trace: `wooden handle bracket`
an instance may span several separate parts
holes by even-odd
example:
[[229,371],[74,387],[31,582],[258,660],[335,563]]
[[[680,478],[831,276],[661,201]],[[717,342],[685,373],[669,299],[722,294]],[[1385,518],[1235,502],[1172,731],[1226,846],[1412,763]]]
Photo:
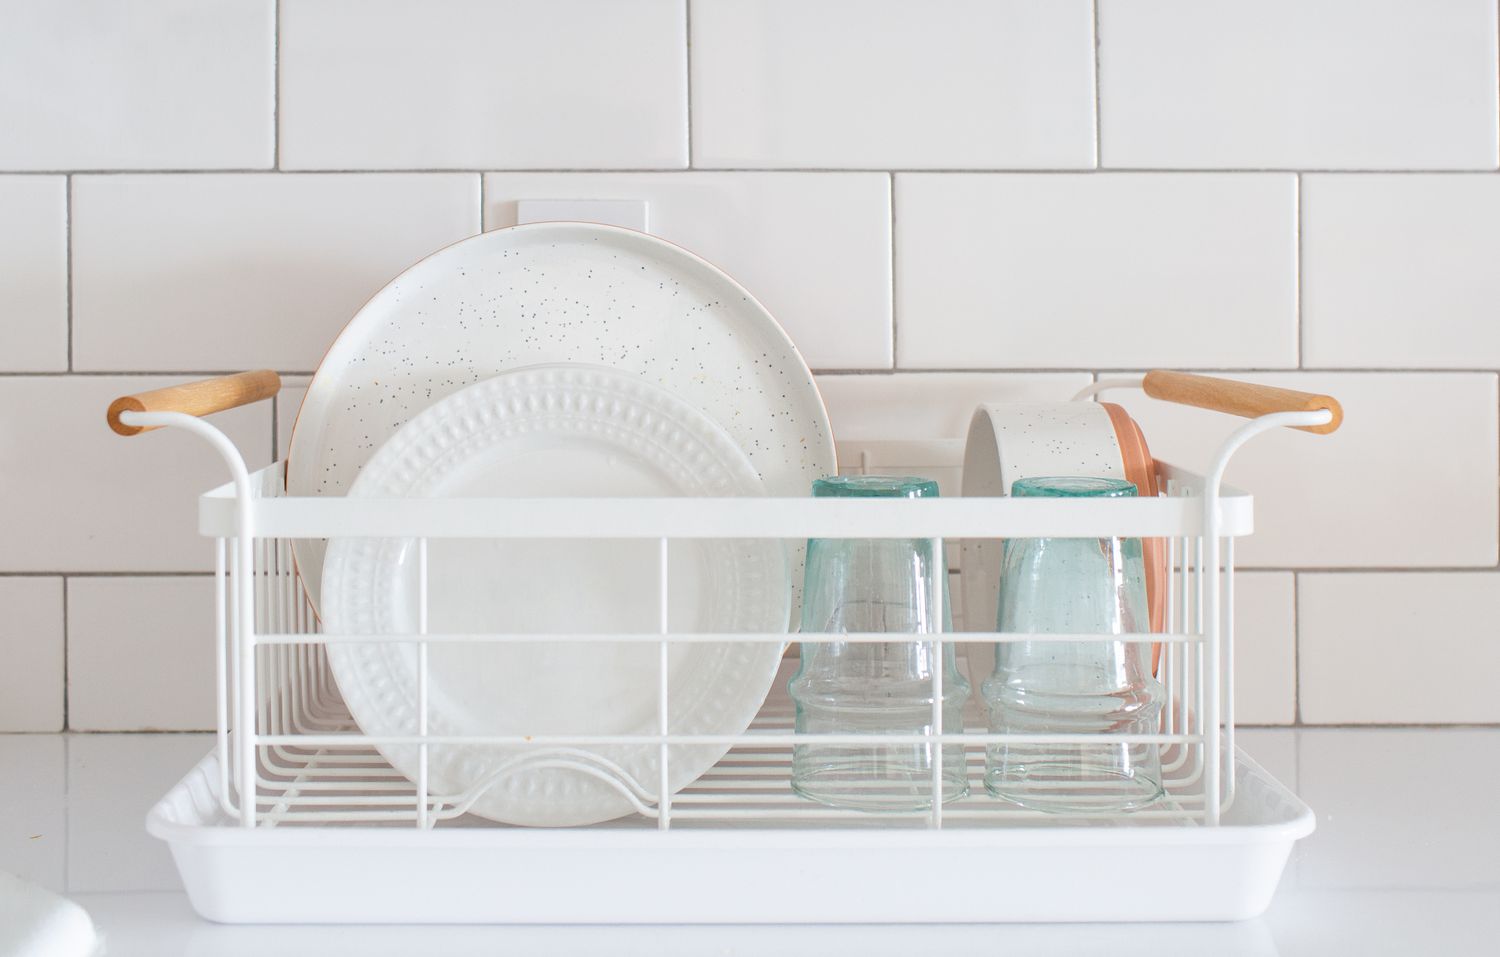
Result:
[[1326,424],[1293,427],[1305,431],[1320,434],[1332,433],[1342,424],[1343,413],[1340,403],[1331,396],[1304,392],[1195,374],[1158,370],[1147,373],[1143,382],[1143,389],[1147,395],[1161,400],[1213,410],[1249,418],[1280,412],[1330,411],[1333,418]]
[[280,376],[270,370],[255,370],[119,397],[110,404],[107,414],[108,426],[119,435],[129,436],[152,430],[156,426],[131,426],[120,421],[120,414],[125,411],[142,412],[178,412],[196,416],[204,416],[270,398],[278,393],[281,386]]

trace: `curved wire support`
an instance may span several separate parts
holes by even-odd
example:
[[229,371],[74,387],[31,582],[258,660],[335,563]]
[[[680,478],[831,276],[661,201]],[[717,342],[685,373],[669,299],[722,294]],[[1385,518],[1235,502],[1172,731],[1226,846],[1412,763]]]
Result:
[[547,748],[521,754],[507,761],[464,791],[451,797],[454,815],[465,813],[491,787],[505,776],[517,771],[556,768],[578,771],[610,785],[629,801],[638,814],[648,817],[656,817],[657,809],[649,804],[654,798],[636,779],[617,764],[592,752],[573,748]]
[[195,416],[178,412],[136,412],[127,410],[119,413],[120,422],[130,426],[179,428],[196,435],[211,445],[231,472],[236,488],[236,527],[235,558],[239,573],[235,582],[237,600],[235,629],[239,654],[237,668],[240,684],[239,713],[236,717],[235,763],[240,784],[238,815],[242,826],[254,827],[255,798],[245,799],[245,790],[254,788],[255,770],[253,739],[255,735],[254,646],[248,639],[253,632],[254,594],[252,535],[254,531],[252,506],[253,488],[247,466],[235,445],[223,432]]
[[252,488],[247,467],[236,446],[222,431],[195,416],[178,412],[138,412],[126,410],[119,413],[120,421],[127,425],[145,428],[166,427],[179,428],[193,433],[212,445],[230,470],[240,499],[245,502],[247,509]]
[[[1206,645],[1208,674],[1219,680],[1221,661],[1221,634],[1223,623],[1220,611],[1220,589],[1222,578],[1220,570],[1221,522],[1219,507],[1222,482],[1233,455],[1245,444],[1259,435],[1277,428],[1323,425],[1333,421],[1334,413],[1327,409],[1315,411],[1281,412],[1264,415],[1249,421],[1233,432],[1220,447],[1204,485],[1204,561],[1201,573],[1204,577],[1207,593],[1205,597],[1208,610]],[[1223,767],[1218,730],[1223,723],[1227,728],[1226,748],[1232,760],[1234,739],[1232,713],[1220,716],[1220,694],[1211,694],[1207,696],[1204,723],[1208,753],[1205,759],[1205,790],[1207,794],[1219,795]],[[1209,801],[1207,824],[1218,824],[1221,801]],[[1221,800],[1225,807],[1233,793],[1235,775],[1228,773],[1228,794]]]

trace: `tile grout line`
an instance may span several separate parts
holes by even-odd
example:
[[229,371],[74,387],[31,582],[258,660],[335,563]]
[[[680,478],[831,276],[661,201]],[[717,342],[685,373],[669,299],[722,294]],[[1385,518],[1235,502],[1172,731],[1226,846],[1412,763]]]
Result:
[[273,109],[272,114],[273,161],[272,170],[278,172],[281,168],[279,110],[279,103],[281,86],[280,79],[279,44],[282,13],[282,0],[276,0],[273,5],[272,58]]
[[1293,685],[1293,707],[1292,726],[1302,726],[1302,687],[1300,665],[1301,632],[1300,627],[1300,593],[1301,575],[1293,571],[1292,576]]
[[1304,368],[1305,348],[1304,310],[1303,305],[1304,249],[1303,236],[1304,225],[1303,208],[1303,182],[1302,175],[1299,171],[1294,178],[1294,257],[1293,261],[1294,275],[1294,311],[1296,327],[1296,367],[1300,370]]
[[1304,367],[1290,366],[1229,368],[1198,364],[1154,365],[1146,364],[1118,367],[1040,366],[983,366],[963,367],[947,366],[887,368],[822,367],[811,369],[816,375],[875,375],[895,372],[905,375],[929,374],[960,375],[1013,374],[1036,375],[1098,372],[1111,375],[1142,374],[1152,368],[1167,369],[1228,376],[1239,375],[1313,372],[1323,374],[1418,375],[1496,375],[1500,370],[1496,367]]
[[[1494,177],[1499,171],[1492,167],[1435,168],[1235,167],[1089,167],[913,167],[873,166],[694,166],[692,171],[738,173],[914,173],[980,176],[1061,176],[1093,175],[1111,177],[1165,174],[1191,176],[1261,173],[1290,174],[1335,174],[1349,176],[1419,176]],[[0,169],[0,176],[131,176],[263,174],[277,172],[302,175],[361,175],[462,173],[475,171],[475,164],[451,166],[421,167],[233,167]],[[479,164],[488,172],[515,174],[609,174],[682,173],[688,170],[680,166],[546,167],[510,167],[492,164]]]
[[70,174],[65,177],[64,187],[65,227],[65,303],[66,325],[66,373],[73,373],[73,345],[74,331],[73,308],[74,304],[73,285],[73,176]]
[[72,809],[71,768],[71,736],[64,734],[63,739],[63,787],[64,797],[63,820],[63,853],[62,857],[63,887],[65,892],[71,892],[71,829]]
[[891,362],[889,371],[893,373],[900,370],[898,355],[897,276],[896,250],[897,246],[896,201],[895,172],[888,172],[888,207],[890,253],[889,257],[890,277],[889,283],[891,328]]
[[[163,735],[201,735],[206,738],[214,733],[213,727],[92,727],[86,730],[75,730],[69,733],[69,738],[104,738],[109,735],[148,735],[152,736]],[[1414,727],[1419,730],[1424,729],[1428,724],[1392,724],[1392,727]],[[1464,724],[1464,727],[1486,727],[1481,724]],[[1262,724],[1262,727],[1278,727],[1277,724]],[[1356,727],[1370,727],[1370,724],[1356,724]]]
[[693,146],[692,76],[692,37],[691,22],[692,0],[682,0],[684,12],[685,46],[684,66],[685,70],[685,94],[687,165],[688,170],[694,169]]
[[0,580],[13,579],[57,578],[71,579],[116,578],[211,577],[215,575],[213,571],[165,571],[153,570],[149,571],[129,570],[94,571],[66,571],[53,569],[42,571],[10,571],[0,572]]
[[62,682],[62,731],[69,731],[69,701],[70,697],[69,678],[69,651],[68,576],[61,576],[63,652],[62,661],[63,665]]
[[478,201],[479,205],[478,218],[478,225],[479,235],[486,231],[486,174],[480,171],[475,174],[478,176]]
[[1500,729],[1500,722],[1460,722],[1444,721],[1422,722],[1375,722],[1353,721],[1332,721],[1311,723],[1299,726],[1287,725],[1249,725],[1245,726],[1273,730],[1278,729],[1312,731],[1348,730],[1357,731],[1395,731],[1406,730],[1410,731],[1455,730],[1489,730]]
[[1099,0],[1093,0],[1092,8],[1093,71],[1094,75],[1093,94],[1094,170],[1102,169],[1102,137],[1101,78],[1100,70],[1101,60],[1101,43],[1099,27]]
[[[1252,575],[1261,574],[1332,575],[1383,575],[1402,574],[1423,575],[1458,575],[1469,574],[1492,575],[1500,566],[1493,564],[1457,566],[1301,566],[1277,565],[1248,565],[1236,562],[1236,572]],[[85,571],[50,569],[48,570],[0,571],[0,579],[54,578],[58,577],[81,578],[212,577],[214,572],[209,570],[131,570]],[[963,436],[946,436],[947,440],[962,440]]]
[[[213,370],[96,370],[54,371],[0,371],[0,378],[67,378],[88,379],[118,377],[213,377],[237,374],[246,370],[242,368]],[[273,370],[281,376],[311,378],[315,373],[310,371],[292,370]]]
[[[841,376],[872,375],[932,375],[981,376],[985,375],[1140,374],[1144,367],[1093,368],[1058,366],[977,366],[973,367],[914,367],[812,368],[814,375]],[[1205,365],[1158,366],[1157,367],[1219,375],[1277,374],[1303,372],[1322,374],[1404,375],[1496,375],[1500,370],[1495,367],[1340,367],[1287,366],[1254,368],[1216,368]],[[246,371],[240,367],[230,369],[112,370],[35,371],[15,370],[0,371],[0,378],[69,378],[223,376]],[[283,377],[312,378],[316,370],[274,370]]]
[[[1054,374],[1088,373],[1093,370],[1076,367],[1051,367],[917,368],[896,370],[886,367],[854,368],[830,368],[811,368],[814,375],[889,375],[895,373],[906,375],[929,374],[956,375],[1029,374],[1045,375]],[[209,377],[227,375],[245,371],[232,369],[210,370],[206,369],[180,370],[82,370],[74,372],[52,371],[0,371],[0,378],[51,378],[156,377],[189,376]],[[1496,370],[1321,370],[1332,372],[1360,371],[1401,373],[1406,372],[1454,372],[1465,374],[1492,372]],[[312,378],[314,371],[273,369],[279,376]],[[1293,368],[1254,370],[1217,370],[1241,373],[1299,371]],[[1139,369],[1117,369],[1112,372],[1139,372]]]

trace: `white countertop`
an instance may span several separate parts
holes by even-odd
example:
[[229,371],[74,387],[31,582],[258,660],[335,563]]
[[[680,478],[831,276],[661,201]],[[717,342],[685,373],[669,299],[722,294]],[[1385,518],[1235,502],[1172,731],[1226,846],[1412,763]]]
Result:
[[1318,814],[1318,831],[1298,845],[1266,916],[1234,924],[809,927],[443,927],[223,926],[202,921],[191,911],[165,846],[144,832],[145,811],[212,746],[208,735],[0,735],[0,867],[74,897],[91,913],[111,955],[330,955],[552,953],[779,955],[970,953],[1144,955],[1265,955],[1390,954],[1495,955],[1500,945],[1500,729],[1281,729],[1243,731],[1242,743],[1256,759],[1300,794]]

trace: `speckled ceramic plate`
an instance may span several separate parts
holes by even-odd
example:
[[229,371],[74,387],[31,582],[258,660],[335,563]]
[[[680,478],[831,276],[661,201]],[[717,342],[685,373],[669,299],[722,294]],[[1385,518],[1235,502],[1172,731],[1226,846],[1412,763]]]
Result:
[[[812,480],[837,471],[826,411],[805,362],[780,326],[747,291],[710,264],[681,248],[649,235],[620,228],[578,223],[540,223],[492,231],[447,247],[404,272],[366,304],[332,345],[310,386],[291,436],[286,485],[292,495],[344,495],[377,448],[415,415],[456,390],[501,372],[542,363],[580,362],[622,370],[667,390],[721,426],[743,449],[772,496],[808,496]],[[294,544],[298,568],[317,606],[324,543],[305,539]],[[793,552],[794,592],[800,578],[800,561]]]
[[[456,392],[407,422],[367,463],[348,493],[357,497],[702,496],[764,495],[764,486],[739,444],[693,406],[630,373],[566,364],[505,373]],[[437,634],[655,632],[659,618],[656,540],[516,540],[430,539],[428,546],[428,628]],[[434,734],[484,735],[655,734],[657,727],[659,645],[585,642],[530,642],[505,644],[437,643],[429,651],[429,730]],[[580,825],[616,818],[635,808],[628,793],[650,804],[660,787],[659,750],[654,744],[527,748],[491,745],[440,745],[429,748],[430,790],[494,820],[527,825]],[[669,620],[674,630],[721,633],[782,631],[786,628],[790,592],[783,545],[765,540],[681,540],[670,543]],[[781,646],[762,641],[678,644],[669,656],[669,727],[677,734],[732,735],[744,731],[764,700],[780,662]],[[416,540],[341,538],[330,542],[323,574],[324,628],[334,634],[412,634],[418,631],[418,573]],[[368,735],[410,735],[417,728],[417,649],[406,642],[330,643],[329,665],[354,719]],[[673,791],[696,779],[728,751],[725,745],[673,746],[667,779]],[[415,780],[419,764],[416,747],[381,747],[393,767]]]

